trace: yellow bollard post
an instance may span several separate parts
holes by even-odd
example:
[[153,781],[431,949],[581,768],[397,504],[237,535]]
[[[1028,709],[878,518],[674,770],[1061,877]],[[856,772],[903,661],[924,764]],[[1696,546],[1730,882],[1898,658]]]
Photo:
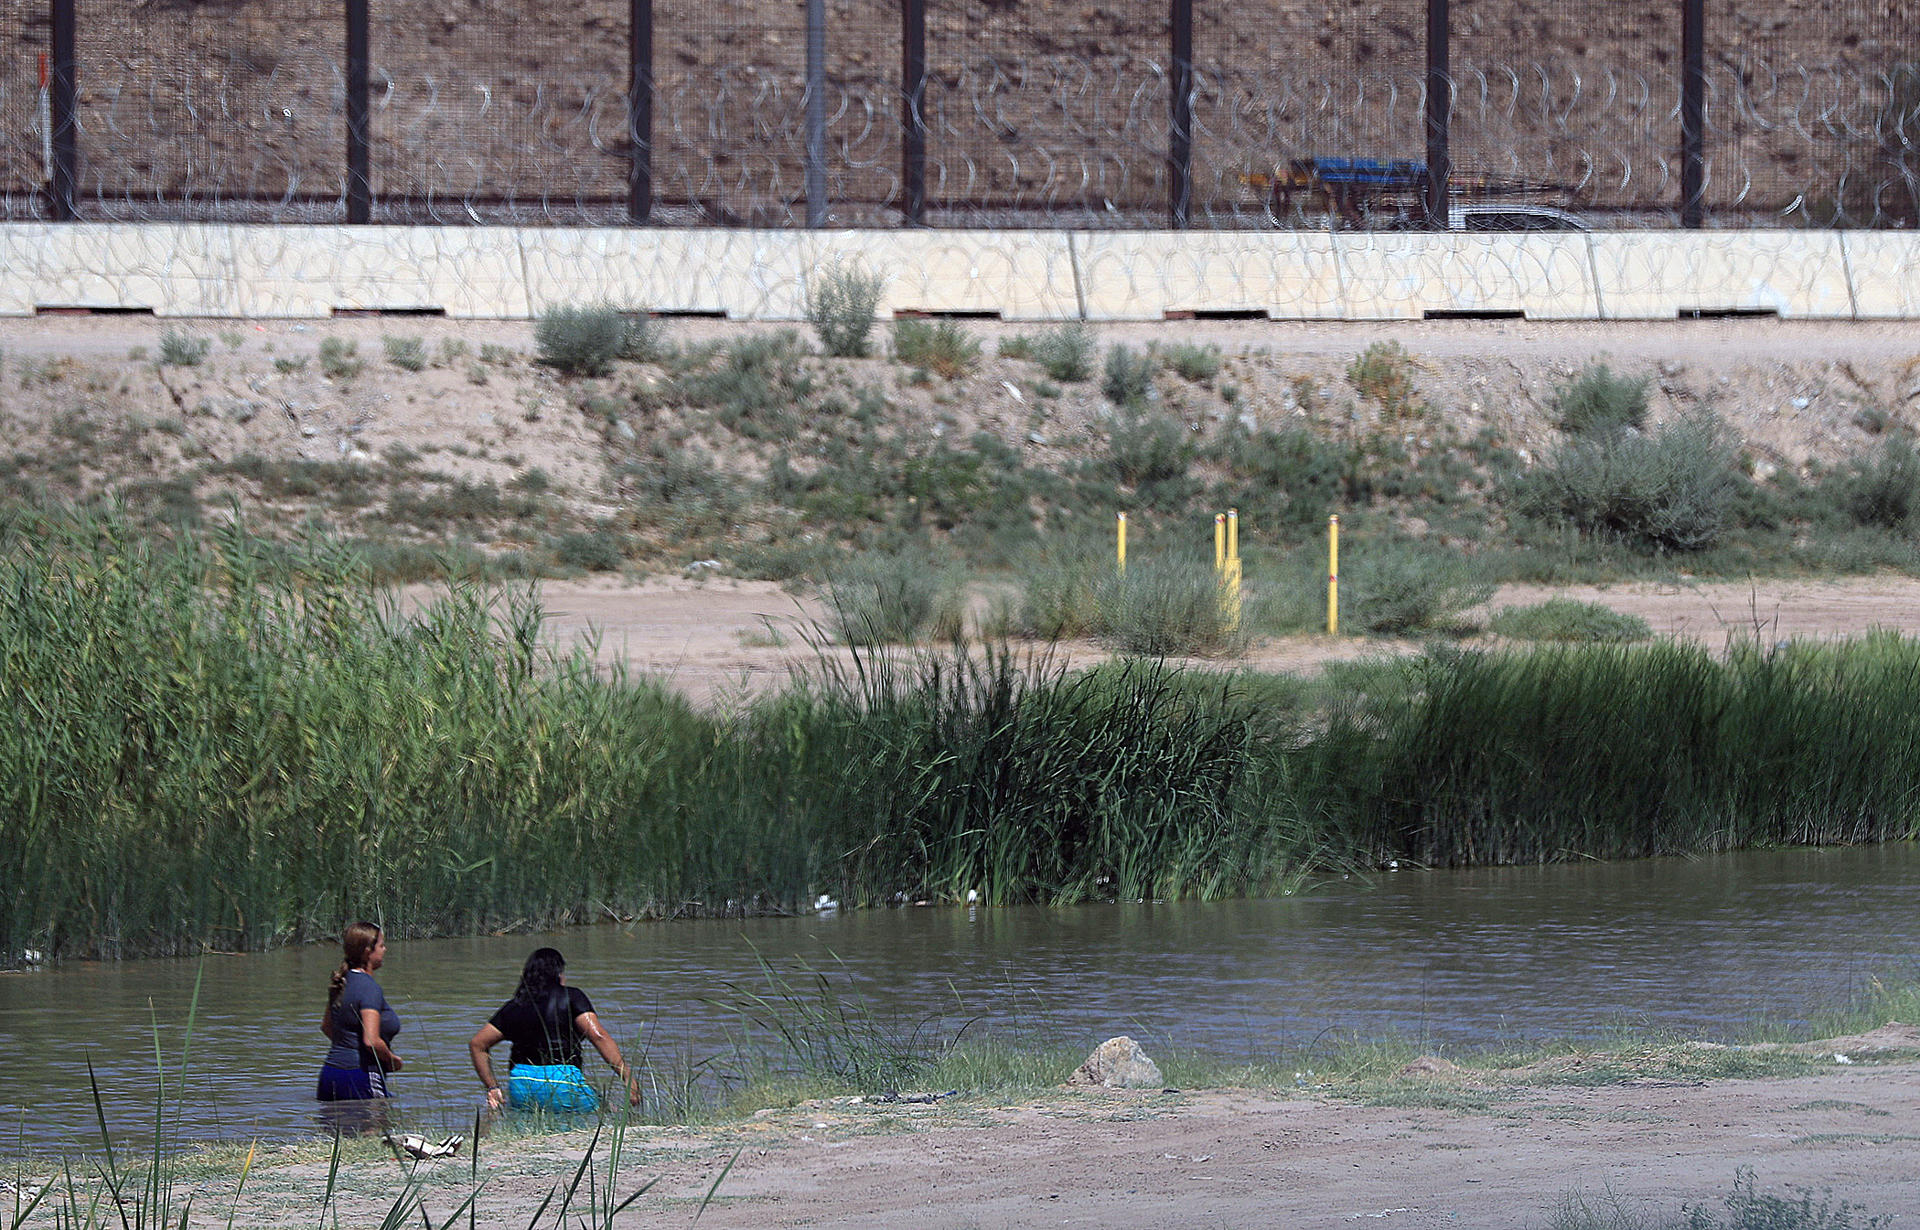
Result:
[[1242,610],[1241,583],[1241,562],[1238,547],[1239,533],[1237,509],[1229,509],[1227,516],[1227,575],[1229,607],[1228,620],[1230,629],[1237,632],[1240,626]]
[[1226,562],[1225,543],[1225,514],[1216,514],[1214,539],[1215,551],[1215,566],[1217,576],[1224,578]]
[[1330,515],[1329,520],[1329,555],[1327,631],[1329,635],[1338,635],[1338,579],[1339,519],[1337,515]]
[[1122,512],[1117,515],[1117,566],[1119,574],[1124,575],[1126,568],[1127,542],[1127,515]]

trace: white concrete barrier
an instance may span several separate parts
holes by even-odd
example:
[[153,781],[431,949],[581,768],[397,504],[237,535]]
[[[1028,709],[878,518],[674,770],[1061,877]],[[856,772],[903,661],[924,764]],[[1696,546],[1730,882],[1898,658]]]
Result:
[[1513,235],[1286,232],[861,231],[275,226],[0,223],[0,315],[64,308],[146,310],[162,317],[322,317],[339,310],[438,311],[450,316],[523,319],[555,304],[605,302],[662,312],[715,314],[743,320],[803,320],[809,279],[835,264],[863,266],[886,280],[879,311],[996,315],[1009,320],[1154,320],[1186,314],[1263,315],[1276,319],[1412,320],[1435,313],[1520,313],[1535,319],[1669,319],[1688,312],[1771,312],[1787,318],[1920,319],[1920,234],[1904,232],[1643,232]]
[[1600,316],[1606,319],[1671,319],[1683,313],[1772,312],[1784,318],[1851,318],[1854,301],[1837,232],[1718,232],[1596,233],[1590,237]]

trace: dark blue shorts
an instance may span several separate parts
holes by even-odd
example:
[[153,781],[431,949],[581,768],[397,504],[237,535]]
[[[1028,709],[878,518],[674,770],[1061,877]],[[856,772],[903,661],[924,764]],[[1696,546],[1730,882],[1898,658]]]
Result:
[[384,1073],[374,1070],[341,1068],[324,1064],[320,1071],[316,1097],[321,1101],[350,1101],[375,1099],[388,1097]]

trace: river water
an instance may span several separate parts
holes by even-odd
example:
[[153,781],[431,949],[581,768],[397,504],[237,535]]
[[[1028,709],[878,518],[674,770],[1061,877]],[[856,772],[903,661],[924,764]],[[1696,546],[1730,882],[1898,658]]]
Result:
[[[1920,847],[1901,845],[1569,866],[1385,873],[1371,884],[1338,881],[1277,900],[1009,909],[906,908],[779,919],[609,925],[546,935],[393,943],[379,978],[405,1024],[395,1046],[408,1065],[393,1083],[408,1124],[451,1131],[470,1123],[478,1092],[464,1043],[511,991],[526,952],[551,942],[625,1049],[676,1066],[725,1052],[743,992],[770,993],[767,971],[798,992],[824,974],[839,1000],[901,1030],[948,1036],[964,1023],[1010,1038],[1090,1048],[1113,1034],[1132,1033],[1152,1052],[1198,1051],[1229,1060],[1279,1058],[1326,1034],[1409,1035],[1437,1048],[1596,1035],[1617,1024],[1663,1027],[1697,1037],[1723,1036],[1762,1016],[1787,1020],[1846,999],[1876,977],[1920,982]],[[202,981],[184,1084],[183,1136],[202,1139],[300,1136],[319,1130],[311,1091],[324,1044],[316,1025],[338,949],[329,945],[257,955],[67,966],[0,977],[0,1134],[33,1147],[83,1147],[98,1139],[87,1067],[91,1060],[113,1130],[137,1133],[152,1123],[156,1045],[171,1074],[188,1042],[186,1027],[196,977]]]

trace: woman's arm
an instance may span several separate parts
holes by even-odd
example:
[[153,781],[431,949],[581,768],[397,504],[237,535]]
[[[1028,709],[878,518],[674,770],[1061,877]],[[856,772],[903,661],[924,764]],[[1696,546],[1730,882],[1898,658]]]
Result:
[[497,1110],[505,1103],[505,1094],[495,1079],[490,1062],[490,1049],[504,1038],[504,1034],[492,1024],[488,1023],[479,1029],[469,1043],[470,1057],[475,1071],[486,1088],[486,1096],[489,1109]]
[[330,1043],[334,1040],[334,1030],[332,1018],[332,1007],[331,1002],[323,1011],[320,1023],[320,1030]]
[[361,1008],[359,1013],[362,1026],[362,1045],[373,1052],[385,1073],[402,1071],[403,1063],[380,1035],[380,1012],[372,1008]]
[[581,1035],[587,1039],[609,1064],[627,1087],[630,1105],[638,1105],[640,1101],[640,1092],[636,1077],[623,1058],[616,1042],[604,1029],[593,1012],[579,1014],[575,1019],[575,1024]]

